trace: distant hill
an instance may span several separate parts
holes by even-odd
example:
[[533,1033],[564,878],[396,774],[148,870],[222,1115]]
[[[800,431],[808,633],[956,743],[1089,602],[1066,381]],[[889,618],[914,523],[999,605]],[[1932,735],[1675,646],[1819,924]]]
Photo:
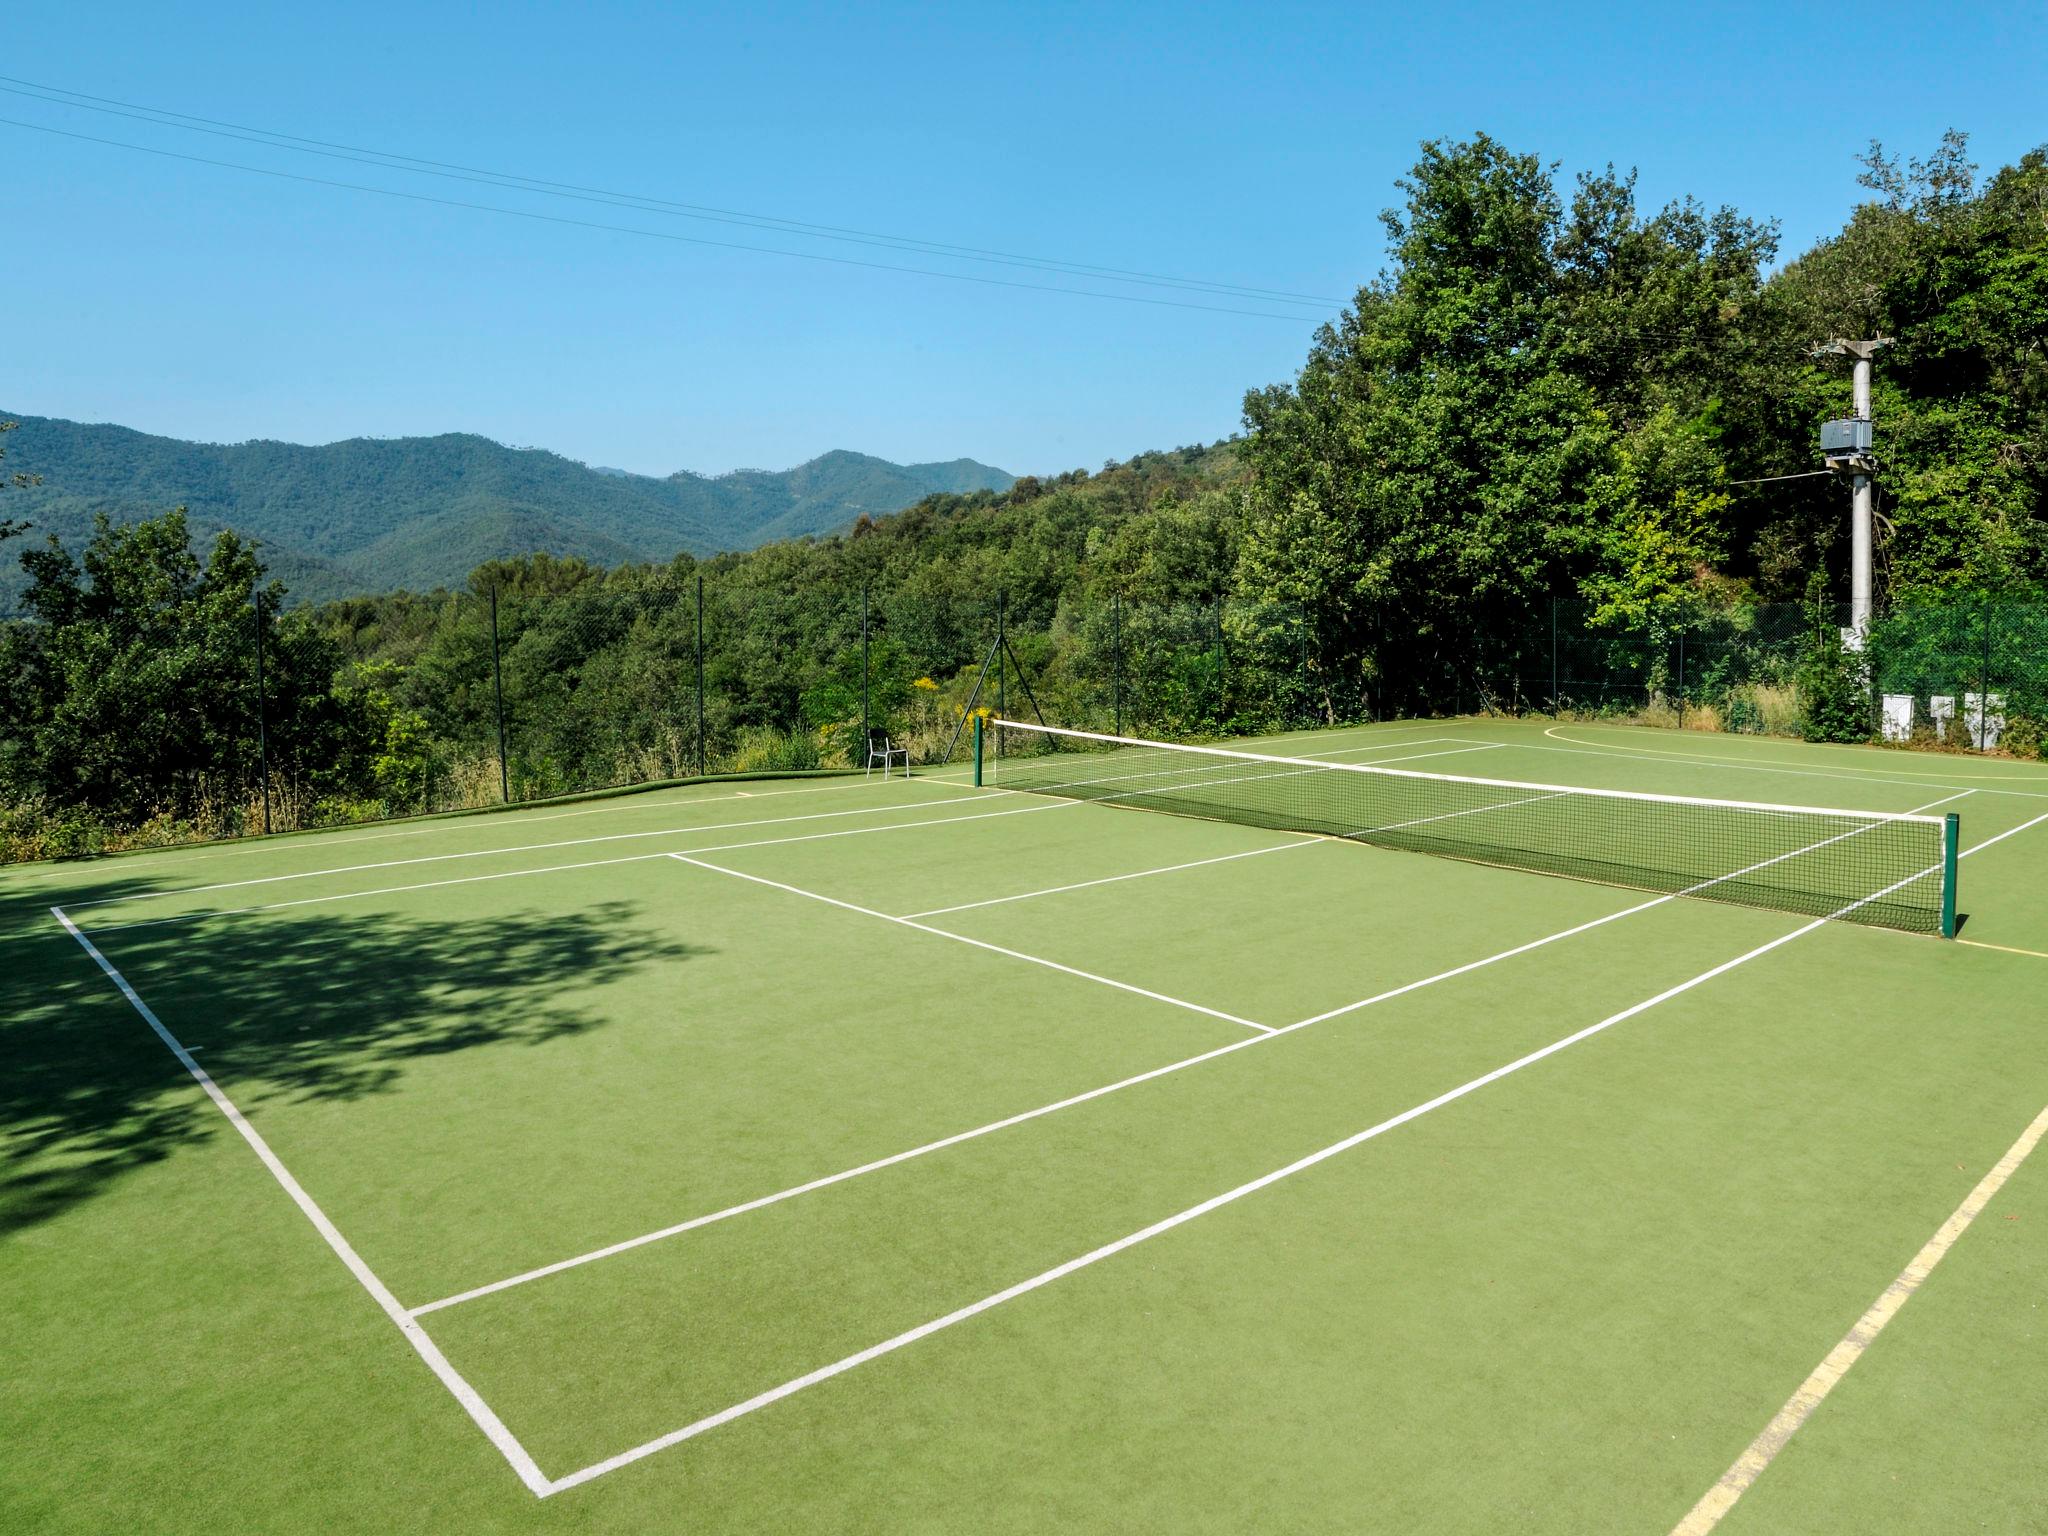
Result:
[[[1008,489],[1012,475],[970,460],[905,466],[841,449],[786,471],[744,470],[714,477],[682,472],[664,478],[591,467],[544,450],[511,448],[476,435],[349,440],[316,447],[260,440],[231,445],[193,443],[129,429],[0,412],[21,426],[6,442],[7,468],[41,475],[40,486],[8,493],[6,511],[78,548],[98,510],[124,521],[184,504],[202,538],[226,526],[260,540],[270,569],[302,600],[457,584],[482,561],[540,551],[608,564],[747,549],[772,540],[822,534],[911,505],[929,494]],[[11,608],[24,580],[10,552],[0,559],[0,608]]]

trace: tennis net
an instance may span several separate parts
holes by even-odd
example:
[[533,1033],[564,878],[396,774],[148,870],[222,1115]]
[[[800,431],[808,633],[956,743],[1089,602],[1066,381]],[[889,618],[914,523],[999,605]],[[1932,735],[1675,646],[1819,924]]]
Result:
[[1818,808],[1508,781],[1149,741],[997,719],[976,733],[976,782],[1009,789],[1337,838],[1522,870],[1921,932],[1953,935],[1957,818]]

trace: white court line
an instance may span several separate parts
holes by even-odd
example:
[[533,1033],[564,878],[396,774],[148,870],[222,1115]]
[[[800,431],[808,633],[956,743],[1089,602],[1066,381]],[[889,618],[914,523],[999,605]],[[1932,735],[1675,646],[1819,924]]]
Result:
[[1139,879],[1253,857],[1299,847],[1313,846],[1325,838],[1303,833],[1295,841],[1121,874],[906,914],[906,918],[917,919],[1004,904]]
[[213,1079],[144,1002],[134,988],[60,908],[52,907],[52,912],[190,1074],[335,1253],[534,1494],[543,1497],[556,1490],[518,1440],[449,1361],[346,1240]]
[[[472,828],[499,829],[547,821],[618,812],[713,804],[737,798],[767,798],[843,790],[868,781],[851,772],[824,782],[782,789],[747,790],[663,799],[650,798],[660,791],[627,790],[602,794],[599,802],[576,810],[540,813],[538,804],[516,802],[455,813],[443,812],[407,819],[408,825],[388,831],[358,831],[379,823],[347,823],[284,834],[217,840],[213,842],[140,849],[118,855],[124,869],[168,855],[184,863],[283,851],[317,837],[321,849],[468,830]],[[705,780],[704,784],[735,782],[728,780]],[[932,779],[944,787],[948,781]]]
[[[649,853],[469,876],[224,909],[215,909],[91,928],[90,932],[99,934],[329,903],[622,864],[669,857],[669,851]],[[717,852],[927,828],[1070,807],[1088,802],[1074,801],[1035,804],[1001,811],[981,812],[872,827],[710,845],[680,852]],[[706,832],[721,830],[715,826],[695,829]]]
[[1707,1536],[1754,1483],[1919,1288],[1951,1248],[2034,1149],[2048,1129],[2048,1108],[2042,1110],[1904,1269],[1868,1309],[1694,1508],[1673,1528],[1672,1536]]
[[[920,918],[1008,903],[1137,879],[1251,857],[1326,840],[1322,834],[1297,834],[1297,841],[1229,854],[1063,885],[907,914],[911,918]],[[1497,747],[1497,742],[1455,747],[1453,752],[1491,749]],[[1415,755],[1421,757],[1450,755],[1446,753],[1428,753]],[[1209,784],[1234,781],[1205,781],[1203,785],[1182,787],[1205,787]],[[1450,739],[1446,738],[1424,738],[1425,741]],[[1407,761],[1411,758],[1397,758],[1390,761]],[[1468,811],[1451,814],[1459,815],[1474,814]],[[1499,809],[1504,807],[1495,806],[1481,809]],[[1156,791],[1142,791],[1141,794],[1152,794]],[[1391,830],[1386,827],[1369,830]],[[1378,749],[1359,748],[1353,751]],[[1433,817],[1424,820],[1448,819]],[[1104,803],[1115,805],[1113,800]]]
[[[1711,754],[1690,754],[1645,747],[1613,746],[1579,742],[1577,738],[1554,734],[1565,727],[1549,727],[1542,733],[1554,741],[1578,743],[1572,746],[1547,746],[1534,742],[1506,744],[1527,750],[1597,756],[1640,762],[1660,761],[1706,765],[1746,771],[1831,779],[1868,784],[1883,784],[1916,788],[1971,788],[1981,792],[2024,798],[2048,798],[2048,793],[1994,788],[1991,783],[1965,784],[1935,782],[1932,774],[1911,778],[1881,776],[1877,770],[1865,772],[1819,770],[1734,761]],[[1999,778],[2008,779],[2019,776],[2007,775]]]
[[2025,822],[1973,845],[1969,848],[1962,850],[1958,857],[1967,857],[1983,848],[1988,847],[2035,826],[2048,821],[2048,811]]
[[[1233,1042],[1034,1109],[1028,1110],[847,1169],[433,1301],[414,1309],[415,1317],[453,1306],[625,1252],[1021,1124],[1338,1017],[1345,1016],[1679,899],[1720,881],[1739,877],[1863,832],[1860,827],[1791,853],[1781,854],[1679,892],[1666,894],[1275,1029],[1267,1034]],[[1921,810],[1947,802],[1939,799]]]
[[906,917],[900,917],[775,880],[703,861],[683,852],[671,852],[666,857],[700,868],[754,883],[877,919],[968,945],[1241,1026],[1269,1036],[1278,1032],[1275,1028],[1219,1010],[989,942],[933,927]]
[[[1392,758],[1376,760],[1376,765],[1392,762],[1411,761],[1466,752],[1503,749],[1503,743],[1488,742],[1466,743],[1439,751],[1413,754]],[[1363,752],[1380,750],[1379,745],[1348,748],[1341,748],[1319,753],[1306,753],[1301,755],[1316,760],[1358,755]],[[1457,739],[1436,737],[1424,741],[1444,741]]]
[[[1501,810],[1557,796],[1546,795],[1418,818],[1407,821],[1338,834],[1298,834],[1298,841],[1155,868],[908,914],[913,919],[1013,902],[1190,869],[1335,840],[1363,839],[1370,834]],[[1125,809],[1121,797],[1087,802]],[[1131,798],[1174,792],[1165,789],[1134,792]],[[1220,780],[1187,787],[1203,787],[1236,780]],[[1212,819],[1189,815],[1188,819]]]
[[979,1138],[1266,1042],[1343,1013],[1353,1012],[1492,965],[1665,903],[1671,897],[1659,897],[1393,988],[1329,1014],[1320,1015],[1272,1030],[1271,1034],[1250,1036],[1071,1096],[807,1182],[440,1299],[412,1309],[413,1316],[421,1316],[625,1252]]
[[[728,1423],[1048,1285],[1304,1171],[1480,1090],[1810,933],[1864,903],[1858,902],[1782,935],[1653,996],[1286,1165],[969,1304],[630,1449],[553,1480],[550,1494],[580,1485]],[[1862,900],[1878,900],[1896,886]]]
[[[1018,1296],[1232,1201],[1464,1095],[1823,925],[1822,918],[1649,1000],[1286,1167],[983,1300],[645,1444],[556,1480],[548,1481],[524,1449],[342,1237],[220,1089],[139,998],[139,994],[59,908],[51,910],[206,1091],[312,1223],[532,1491],[544,1497],[582,1483],[722,1424]],[[2046,813],[1968,850],[1973,853],[2048,819]]]
[[[679,827],[611,834],[541,843],[472,850],[310,870],[249,879],[159,890],[123,893],[73,904],[74,910],[125,902],[138,902],[374,870],[559,849],[747,827],[914,811],[925,808],[916,802],[905,805],[884,805],[821,813],[810,813],[725,822],[695,823]],[[947,800],[939,804],[961,803]]]
[[1753,813],[1806,817],[1820,815],[1859,821],[1897,821],[1913,814],[1678,795],[1577,785],[1544,784],[1390,768],[1377,763],[1337,764],[1322,760],[1253,753],[1231,749],[1146,741],[1054,727],[1032,726],[1013,721],[998,721],[998,727],[1034,732],[1046,736],[1141,749],[1153,753],[1174,753],[1311,769],[1338,770],[1364,777],[1379,777],[1515,790],[1534,790],[1575,795],[1597,800],[1717,807]]

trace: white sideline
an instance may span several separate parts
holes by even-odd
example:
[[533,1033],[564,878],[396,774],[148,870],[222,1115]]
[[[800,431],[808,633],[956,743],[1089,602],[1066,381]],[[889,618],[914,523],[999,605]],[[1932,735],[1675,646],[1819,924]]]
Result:
[[[728,822],[695,823],[679,827],[612,834],[556,841],[397,859],[162,890],[123,893],[74,904],[76,909],[125,902],[139,902],[349,873],[593,845],[622,841],[684,835],[695,832],[720,832],[727,829],[869,815],[890,814],[922,809],[916,802],[905,805],[881,805],[839,811],[770,817]],[[953,799],[939,803],[960,803]]]
[[[1684,753],[1649,747],[1585,743],[1574,737],[1555,734],[1564,727],[1554,726],[1546,728],[1542,734],[1558,742],[1577,743],[1571,746],[1546,746],[1532,742],[1511,744],[1525,750],[1597,756],[1643,762],[1679,762],[1792,776],[1819,777],[1865,784],[1883,784],[1920,789],[1933,788],[1959,789],[1966,786],[1934,782],[1931,774],[1910,778],[1883,776],[1877,771],[1807,769],[1763,763],[1745,763],[1707,753]],[[2001,789],[1993,787],[1994,778],[2000,782],[2023,776],[2017,775],[1983,776],[1983,782],[1967,786],[1981,793],[2040,799],[2048,797],[2048,792]]]
[[[1653,996],[1290,1163],[969,1304],[644,1443],[554,1480],[548,1492],[562,1492],[716,1428],[1034,1291],[1304,1171],[1471,1094],[1817,930],[1860,905],[1891,893],[1896,885],[1782,935]],[[1924,877],[1924,870],[1898,885]]]
[[[719,1222],[1033,1120],[1335,1018],[1345,1016],[1679,899],[1721,880],[1736,878],[1860,833],[1861,827],[1796,851],[1782,854],[1679,892],[1660,895],[1649,900],[1271,1030],[1266,1034],[1234,1042],[1086,1091],[850,1168],[426,1303],[412,1311],[419,1316],[486,1296]],[[1269,852],[1306,843],[1280,845],[1255,852]]]
[[[470,876],[225,909],[216,909],[91,928],[89,932],[105,934],[141,928],[394,894],[659,859],[671,856],[668,851]],[[715,852],[927,828],[1055,809],[1083,803],[1078,801],[1025,806],[1002,811],[983,812],[871,827],[713,845],[681,852]]]
[[[827,781],[780,789],[745,790],[675,798],[655,798],[653,791],[604,794],[597,803],[571,810],[540,812],[537,803],[516,802],[478,809],[474,814],[434,813],[422,818],[427,824],[346,835],[360,826],[374,826],[380,823],[347,824],[306,830],[306,835],[319,837],[322,849],[453,832],[472,826],[503,827],[622,812],[704,805],[737,798],[759,799],[842,790],[867,781],[849,773]],[[257,837],[204,844],[143,849],[121,856],[124,869],[167,855],[190,862],[277,851],[287,845],[277,840]],[[914,782],[931,781],[945,787],[951,781],[921,773]],[[707,780],[703,783],[763,782],[767,781]]]
[[448,1360],[330,1221],[224,1092],[158,1018],[132,986],[60,907],[51,907],[52,914],[77,941],[209,1097],[359,1283],[364,1288],[532,1492],[543,1497],[556,1490],[518,1440]]
[[699,868],[769,887],[876,919],[927,933],[1170,1005],[1270,1035],[1278,1032],[1275,1028],[1216,1009],[989,942],[933,927],[906,917],[900,917],[789,884],[702,861],[685,852],[671,852],[667,857]]

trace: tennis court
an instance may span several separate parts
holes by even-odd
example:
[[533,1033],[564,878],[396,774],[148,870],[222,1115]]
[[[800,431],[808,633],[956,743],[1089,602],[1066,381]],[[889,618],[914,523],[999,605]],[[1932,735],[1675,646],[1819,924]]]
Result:
[[2021,763],[1629,728],[1476,719],[1404,722],[1235,743],[1242,760],[991,731],[985,772],[708,783],[582,803],[7,872],[6,1189],[0,1507],[12,1529],[564,1529],[1747,1531],[2048,1528],[2037,1429],[2048,1409],[2038,1277],[2048,1261],[2048,1153],[2024,1160],[2048,1107],[2048,769]]

